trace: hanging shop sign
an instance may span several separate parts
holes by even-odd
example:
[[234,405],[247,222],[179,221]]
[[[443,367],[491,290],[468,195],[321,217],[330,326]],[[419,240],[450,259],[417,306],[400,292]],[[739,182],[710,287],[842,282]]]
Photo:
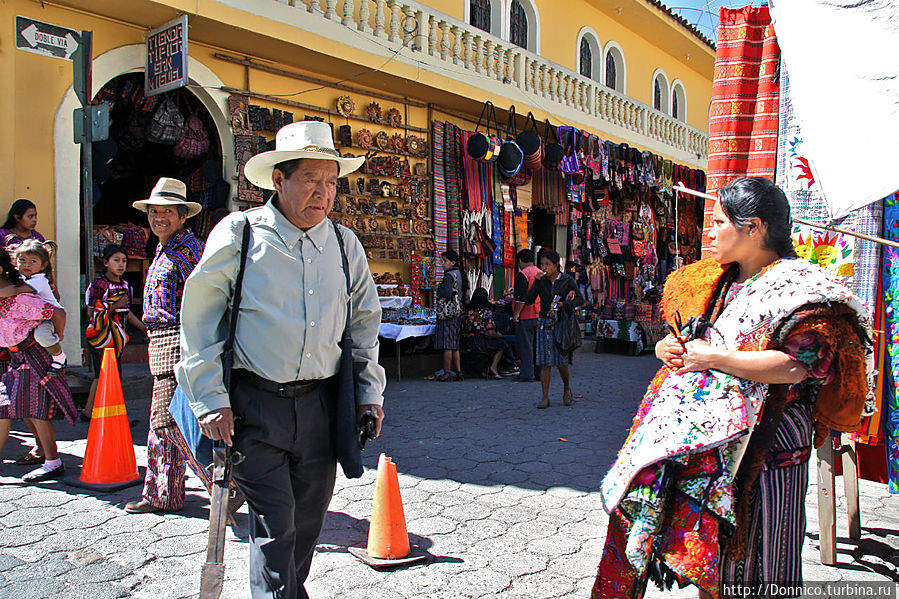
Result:
[[186,14],[182,16],[149,31],[147,35],[146,48],[145,95],[151,96],[188,85],[188,23]]
[[71,60],[73,54],[78,48],[81,37],[79,32],[71,29],[38,21],[22,16],[16,16],[16,48],[34,53]]

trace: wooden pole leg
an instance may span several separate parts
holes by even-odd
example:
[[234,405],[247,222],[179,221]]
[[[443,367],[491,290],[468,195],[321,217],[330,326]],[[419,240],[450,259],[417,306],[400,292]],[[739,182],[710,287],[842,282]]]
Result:
[[834,453],[832,439],[828,438],[824,444],[817,449],[818,467],[818,508],[819,530],[820,562],[825,565],[836,565],[836,507],[834,493],[835,482],[834,477]]
[[843,434],[842,443],[842,469],[845,495],[847,507],[849,537],[856,540],[861,538],[858,470],[856,445],[854,441],[849,440],[848,435]]

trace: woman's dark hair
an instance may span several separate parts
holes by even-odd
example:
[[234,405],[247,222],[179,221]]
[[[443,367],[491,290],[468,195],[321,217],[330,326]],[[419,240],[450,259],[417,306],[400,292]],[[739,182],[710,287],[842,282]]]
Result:
[[5,222],[2,227],[4,229],[13,229],[17,223],[16,217],[17,215],[20,219],[29,209],[36,208],[35,204],[29,200],[24,198],[14,201],[10,208]]
[[766,228],[764,240],[766,247],[777,253],[779,257],[795,256],[791,233],[792,229],[789,203],[783,191],[769,179],[762,177],[745,177],[736,179],[719,190],[718,195],[722,211],[737,229],[742,229],[749,225],[751,218],[759,218]]
[[458,267],[460,264],[460,258],[457,252],[453,250],[448,250],[441,253],[440,257],[450,261],[454,263],[454,265]]
[[22,276],[13,264],[12,259],[6,250],[0,250],[0,268],[2,268],[2,277],[15,286],[22,285],[24,282]]
[[123,245],[117,244],[110,244],[105,246],[102,253],[102,257],[103,261],[108,261],[114,254],[119,253],[123,253],[127,258],[127,252]]
[[551,249],[545,249],[541,251],[541,258],[545,258],[552,262],[557,268],[561,270],[560,261],[560,255],[555,251]]
[[467,306],[467,310],[474,310],[488,308],[489,306],[488,292],[485,288],[479,287],[473,291],[471,298]]
[[529,249],[523,249],[518,252],[517,256],[519,263],[533,263],[535,258],[533,250]]

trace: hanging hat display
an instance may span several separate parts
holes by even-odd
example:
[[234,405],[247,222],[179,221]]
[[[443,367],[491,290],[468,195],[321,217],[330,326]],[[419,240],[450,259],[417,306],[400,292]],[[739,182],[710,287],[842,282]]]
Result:
[[506,136],[506,140],[501,145],[498,158],[498,164],[501,175],[507,179],[515,177],[523,167],[523,161],[524,155],[522,150],[515,140],[516,135],[515,126],[515,109],[514,105],[509,108]]
[[543,144],[536,123],[535,118],[532,112],[528,112],[524,128],[517,136],[516,140],[524,156],[523,159],[526,167],[531,170],[543,168],[542,162],[543,156]]
[[[494,125],[494,130],[497,131],[495,110],[492,102],[487,101],[484,105],[480,116],[477,123],[475,132],[469,138],[466,145],[466,150],[470,157],[481,162],[494,162],[498,158],[501,141],[498,136],[490,134],[489,122],[492,114]],[[482,119],[484,122],[485,132],[480,131]]]

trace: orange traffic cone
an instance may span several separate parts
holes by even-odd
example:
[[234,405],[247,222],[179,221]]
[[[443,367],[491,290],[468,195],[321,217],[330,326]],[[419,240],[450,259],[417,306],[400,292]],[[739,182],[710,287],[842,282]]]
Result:
[[73,485],[108,491],[114,491],[138,484],[143,480],[137,467],[130,429],[119,377],[115,350],[107,347],[104,351],[101,369],[81,473],[77,481],[69,481]]
[[396,466],[389,457],[382,453],[379,458],[372,513],[367,548],[349,547],[350,553],[372,567],[389,567],[409,564],[427,559],[430,555],[420,550],[413,551],[409,541],[397,474]]

